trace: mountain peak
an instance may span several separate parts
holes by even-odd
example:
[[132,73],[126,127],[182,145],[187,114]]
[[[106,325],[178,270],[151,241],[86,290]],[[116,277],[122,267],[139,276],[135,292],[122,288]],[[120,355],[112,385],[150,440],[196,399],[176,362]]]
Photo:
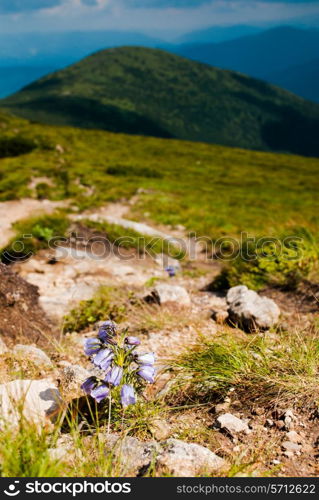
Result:
[[45,123],[61,125],[73,125],[86,128],[99,128],[116,132],[165,137],[174,137],[187,140],[208,142],[251,149],[284,151],[310,155],[319,155],[317,140],[319,125],[319,108],[287,92],[263,82],[237,73],[214,68],[161,50],[129,46],[100,51],[67,68],[43,78],[2,102],[2,106],[21,116]]

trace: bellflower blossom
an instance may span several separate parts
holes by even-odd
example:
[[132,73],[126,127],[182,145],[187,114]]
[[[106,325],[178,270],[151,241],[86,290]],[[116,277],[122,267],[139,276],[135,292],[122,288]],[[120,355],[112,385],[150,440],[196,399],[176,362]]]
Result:
[[122,405],[124,408],[132,404],[136,404],[136,397],[134,389],[131,385],[126,384],[122,386],[121,391],[121,401]]
[[174,266],[167,266],[165,269],[165,270],[168,274],[170,278],[175,277],[176,275],[176,270]]
[[86,339],[84,347],[84,351],[94,365],[105,372],[105,376],[100,378],[93,376],[89,377],[82,385],[81,387],[84,392],[92,397],[99,403],[107,398],[119,398],[123,408],[136,403],[138,394],[142,392],[145,382],[153,383],[155,378],[155,357],[153,353],[147,353],[139,354],[134,351],[141,343],[139,338],[132,336],[123,336],[120,342],[115,339],[117,328],[116,324],[110,320],[101,323],[96,338]]

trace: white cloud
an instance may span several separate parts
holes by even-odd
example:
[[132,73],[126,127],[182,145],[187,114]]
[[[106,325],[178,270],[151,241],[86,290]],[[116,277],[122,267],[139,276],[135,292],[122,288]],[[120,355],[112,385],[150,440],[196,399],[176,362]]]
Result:
[[[0,16],[0,28],[1,32],[73,30],[129,30],[140,31],[156,37],[165,32],[168,37],[177,35],[189,31],[215,25],[285,23],[293,22],[297,19],[305,19],[311,22],[319,19],[319,1],[285,0],[197,0],[194,7],[195,0],[77,0],[41,0],[42,7],[46,2],[47,8],[41,11],[29,10],[33,0],[29,0],[29,7],[28,11],[15,16],[7,14],[2,22],[4,16]],[[34,0],[32,5],[39,4],[39,0]],[[12,0],[18,6],[18,0]],[[20,0],[20,2],[28,2],[28,0]]]

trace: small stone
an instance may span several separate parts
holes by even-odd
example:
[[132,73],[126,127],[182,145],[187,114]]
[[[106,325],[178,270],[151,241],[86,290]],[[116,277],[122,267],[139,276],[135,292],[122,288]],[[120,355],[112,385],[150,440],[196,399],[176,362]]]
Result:
[[189,295],[185,288],[178,286],[163,284],[158,284],[152,291],[151,293],[147,295],[144,299],[147,302],[154,302],[160,304],[160,305],[170,303],[177,303],[182,306],[191,306],[191,300]]
[[297,444],[290,441],[286,441],[282,443],[282,449],[285,451],[295,453],[300,452],[301,446]]
[[155,419],[151,422],[150,426],[153,436],[157,441],[161,441],[167,439],[168,439],[171,434],[171,428],[169,424],[163,420],[159,419]]
[[264,409],[259,407],[257,407],[253,409],[252,412],[253,415],[261,416],[262,415],[265,413]]
[[274,426],[274,421],[271,419],[266,419],[266,427],[269,427],[270,428]]
[[276,427],[280,430],[283,430],[285,427],[285,423],[281,420],[279,420],[275,422]]
[[234,434],[240,433],[242,432],[248,434],[250,431],[248,426],[247,423],[235,416],[229,413],[225,413],[225,414],[219,416],[216,420],[216,427],[226,431],[233,435]]
[[218,404],[214,407],[214,413],[218,414],[224,412],[228,410],[230,406],[230,402],[226,402]]
[[296,431],[290,431],[286,433],[286,436],[289,441],[293,443],[301,443],[302,441],[302,439]]
[[217,324],[221,324],[225,323],[229,315],[227,311],[222,310],[218,310],[216,311],[212,311],[212,318]]
[[226,464],[225,460],[221,458],[207,448],[197,444],[188,443],[172,438],[161,444],[163,445],[163,450],[158,457],[157,461],[157,465],[164,468],[171,475],[175,477],[193,477],[202,474],[210,474],[219,470]]
[[0,338],[0,355],[2,355],[8,352],[8,349],[4,341],[3,341],[1,337]]
[[18,344],[14,346],[12,353],[17,357],[32,361],[35,365],[40,366],[44,366],[52,368],[53,364],[49,357],[40,349],[32,345],[26,345]]
[[314,453],[314,449],[310,444],[304,443],[306,444],[302,444],[301,452],[302,451],[304,453],[311,455]]
[[280,465],[281,464],[280,460],[276,459],[275,459],[270,462],[274,465]]
[[293,421],[295,418],[295,416],[292,410],[290,409],[289,409],[285,411],[283,416],[285,417],[283,418],[291,418]]

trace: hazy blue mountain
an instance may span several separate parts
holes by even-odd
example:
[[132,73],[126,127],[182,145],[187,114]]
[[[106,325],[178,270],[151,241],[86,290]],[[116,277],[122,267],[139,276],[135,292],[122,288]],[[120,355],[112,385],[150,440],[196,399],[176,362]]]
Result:
[[292,66],[281,71],[271,74],[267,79],[271,82],[275,83],[307,99],[319,102],[319,58],[300,65]]
[[160,44],[159,40],[153,39],[142,34],[132,32],[92,31],[83,32],[58,33],[30,33],[15,35],[0,34],[0,98],[5,97],[17,91],[28,84],[46,74],[69,65],[90,54],[104,48],[125,45],[139,45],[152,47]]
[[75,32],[28,33],[17,35],[12,35],[0,34],[0,66],[31,66],[48,65],[56,67],[61,67],[74,62],[92,53],[104,48],[114,47],[124,45],[138,45],[152,47],[159,45],[160,41],[139,33],[131,32],[107,31],[73,31]]
[[319,30],[307,30],[290,27],[278,27],[258,34],[243,37],[238,39],[217,44],[195,44],[185,45],[178,48],[177,52],[182,55],[192,59],[210,64],[225,69],[235,70],[255,77],[268,79],[271,74],[281,71],[288,67],[303,64],[319,57]]
[[217,43],[235,39],[241,37],[258,33],[264,30],[259,27],[247,25],[234,25],[232,26],[214,26],[201,30],[197,30],[183,35],[176,39],[175,43],[179,44],[208,43]]
[[31,66],[19,66],[15,67],[0,67],[0,98],[5,97],[19,90],[26,85],[39,78],[51,72],[56,68],[50,66],[46,67],[42,66],[35,67]]

